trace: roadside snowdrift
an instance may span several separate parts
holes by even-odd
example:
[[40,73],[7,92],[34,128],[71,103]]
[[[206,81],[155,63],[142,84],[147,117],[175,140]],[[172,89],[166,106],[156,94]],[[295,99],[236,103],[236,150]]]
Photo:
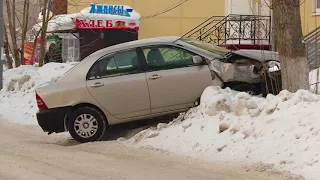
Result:
[[35,87],[40,84],[46,82],[53,80],[59,77],[75,65],[75,63],[49,63],[40,68],[25,65],[20,67],[4,71],[3,88],[0,92],[0,117],[2,114],[3,118],[4,118],[17,123],[28,124],[37,124],[36,120],[35,115],[38,109],[36,103],[34,92]]
[[288,170],[295,174],[302,175],[309,179],[320,179],[320,175],[318,171],[320,168],[320,123],[319,119],[320,115],[320,96],[313,94],[308,91],[301,90],[296,93],[290,93],[287,91],[283,91],[277,96],[269,95],[265,100],[264,98],[252,97],[246,93],[238,93],[228,89],[221,89],[217,87],[208,87],[203,93],[200,106],[191,110],[174,121],[168,124],[160,124],[155,128],[150,128],[141,132],[128,141],[133,145],[141,147],[150,147],[202,158],[212,161],[251,163],[256,163],[260,162],[273,164],[278,168],[282,170]]
[[[320,96],[301,90],[296,93],[290,93],[284,90],[277,96],[270,95],[266,98],[253,97],[245,93],[236,92],[229,89],[223,89],[216,87],[208,87],[203,93],[200,106],[190,110],[169,124],[158,124],[158,126],[140,132],[132,138],[123,142],[134,146],[143,147],[150,147],[201,158],[212,161],[247,162],[260,162],[273,164],[281,170],[288,170],[295,174],[302,175],[308,179],[320,180],[320,174],[316,172],[320,167],[320,120]],[[29,66],[22,66],[4,72],[4,87],[0,92],[0,116],[11,121],[24,124],[37,124],[35,116],[37,109],[34,94],[35,87],[40,84],[58,78],[75,65],[74,63],[66,64],[50,63],[40,68]]]

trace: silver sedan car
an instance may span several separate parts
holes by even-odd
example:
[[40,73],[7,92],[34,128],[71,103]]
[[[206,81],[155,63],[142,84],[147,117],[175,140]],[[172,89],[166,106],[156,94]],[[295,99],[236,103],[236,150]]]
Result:
[[231,88],[240,91],[245,91],[257,94],[263,93],[264,81],[262,77],[269,72],[270,65],[269,61],[278,61],[277,53],[268,51],[261,55],[261,51],[247,50],[232,52],[226,49],[196,40],[178,37],[161,37],[134,41],[113,46],[100,50],[87,57],[64,75],[57,80],[40,85],[36,89],[36,98],[39,110],[37,114],[38,123],[44,131],[50,134],[68,131],[74,139],[80,142],[100,141],[107,131],[108,127],[116,124],[174,114],[185,111],[191,107],[199,104],[200,97],[205,88],[212,85]]

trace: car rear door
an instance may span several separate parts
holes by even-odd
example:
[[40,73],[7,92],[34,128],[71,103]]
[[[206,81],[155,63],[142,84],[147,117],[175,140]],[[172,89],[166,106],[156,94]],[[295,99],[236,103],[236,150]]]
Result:
[[87,87],[92,96],[111,114],[117,118],[122,119],[139,116],[147,115],[151,113],[150,106],[150,101],[148,88],[146,80],[146,76],[145,72],[141,70],[141,60],[138,58],[136,49],[133,49],[125,51],[119,52],[103,58],[95,63],[88,74],[87,81]]
[[198,65],[193,64],[192,56],[197,55],[193,53],[178,47],[166,45],[159,46],[141,47],[146,61],[148,70],[146,74],[149,89],[151,104],[151,109],[152,113],[157,113],[187,108],[192,106],[193,103],[199,98],[206,87],[212,85],[212,80],[209,68],[207,64]]

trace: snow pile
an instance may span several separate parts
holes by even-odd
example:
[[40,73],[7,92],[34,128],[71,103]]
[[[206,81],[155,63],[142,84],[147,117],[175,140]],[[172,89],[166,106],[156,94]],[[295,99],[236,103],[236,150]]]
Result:
[[[200,106],[192,109],[168,124],[161,123],[154,127],[141,131],[132,138],[124,142],[140,147],[151,147],[176,153],[198,157],[213,161],[251,163],[264,163],[271,164],[282,170],[288,170],[295,174],[302,175],[308,179],[320,179],[320,174],[316,172],[320,167],[320,110],[320,96],[304,90],[293,93],[284,90],[277,96],[269,95],[265,98],[251,96],[246,93],[210,86],[202,94]],[[4,71],[4,87],[0,92],[0,116],[11,121],[24,124],[37,124],[35,114],[38,109],[35,101],[34,90],[37,85],[58,78],[77,63],[49,63],[40,68],[29,66],[23,66]]]
[[0,116],[11,121],[24,124],[35,124],[37,123],[35,115],[38,109],[36,103],[34,91],[35,87],[40,84],[49,81],[54,80],[62,75],[77,63],[49,63],[40,68],[27,65],[21,66],[17,68],[6,70],[3,75],[4,77],[3,84],[3,88],[0,92]]
[[290,93],[287,91],[282,91],[278,96],[268,95],[267,98],[252,97],[246,93],[233,91],[229,89],[221,89],[217,87],[208,87],[203,93],[200,106],[192,109],[169,124],[160,124],[156,127],[145,130],[139,133],[128,141],[134,146],[145,147],[150,147],[170,151],[176,153],[198,157],[211,161],[251,163],[257,163],[261,162],[273,165],[281,170],[288,170],[293,173],[298,175],[302,175],[308,179],[320,179],[320,174],[316,171],[320,169],[320,123],[319,119],[320,115],[320,96],[314,94],[308,91],[301,90],[296,93]]

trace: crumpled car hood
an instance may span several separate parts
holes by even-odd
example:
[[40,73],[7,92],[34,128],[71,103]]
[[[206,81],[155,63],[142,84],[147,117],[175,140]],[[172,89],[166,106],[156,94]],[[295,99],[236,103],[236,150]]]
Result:
[[261,50],[237,50],[239,51],[234,51],[233,54],[235,54],[243,56],[257,60],[263,63],[267,61],[273,60],[278,61],[280,61],[278,53],[273,51]]

